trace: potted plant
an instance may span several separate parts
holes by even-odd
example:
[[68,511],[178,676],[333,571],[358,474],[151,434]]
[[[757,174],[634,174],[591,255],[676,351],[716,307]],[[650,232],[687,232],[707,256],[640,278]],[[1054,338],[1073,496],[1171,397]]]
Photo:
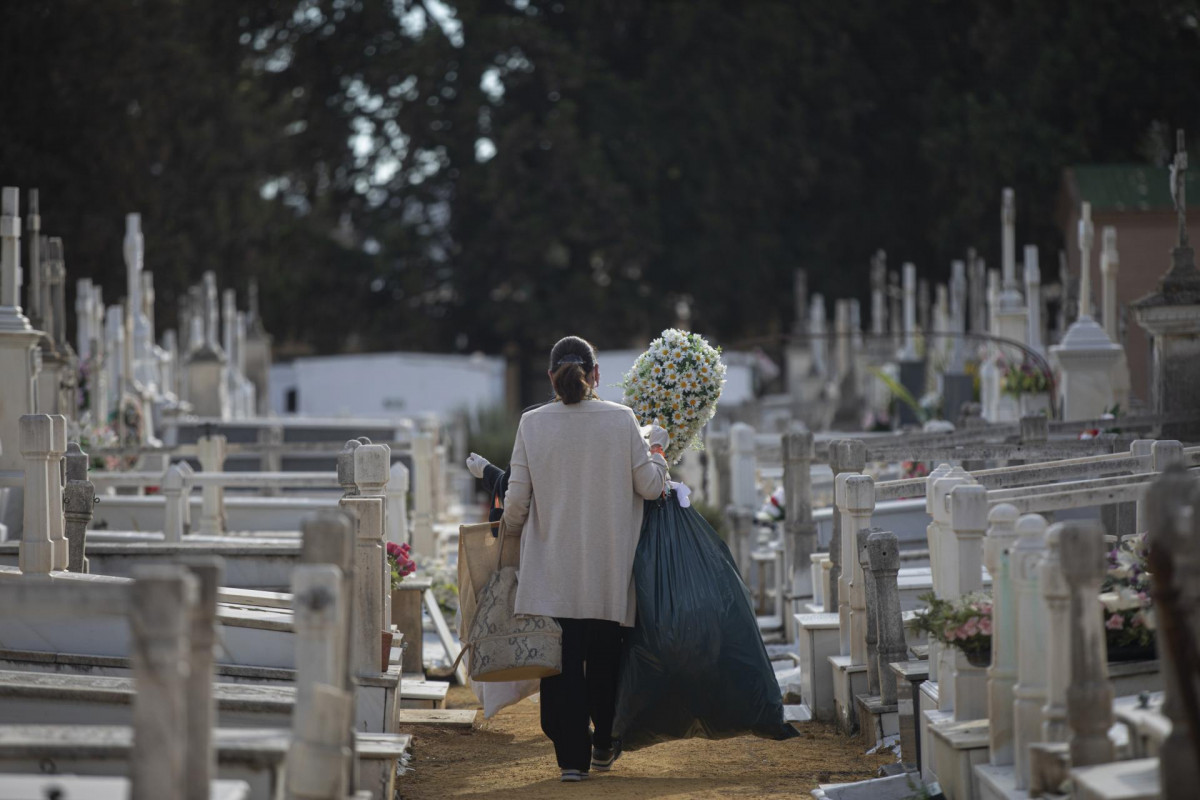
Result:
[[961,650],[970,664],[979,667],[990,666],[991,660],[993,598],[984,593],[972,593],[951,601],[938,598],[931,592],[919,597],[929,606],[918,614],[916,618],[917,629],[926,632],[934,639],[945,645]]
[[1109,661],[1153,660],[1156,656],[1155,642],[1156,628],[1155,612],[1150,592],[1150,576],[1147,569],[1145,534],[1137,534],[1126,538],[1108,553],[1107,572],[1099,598],[1104,618]]
[[1008,363],[1001,359],[997,365],[1004,371],[1001,381],[1001,391],[1005,394],[1012,396],[1018,401],[1021,416],[1030,416],[1039,414],[1048,415],[1050,406],[1051,378],[1046,372],[1028,360],[1018,363]]

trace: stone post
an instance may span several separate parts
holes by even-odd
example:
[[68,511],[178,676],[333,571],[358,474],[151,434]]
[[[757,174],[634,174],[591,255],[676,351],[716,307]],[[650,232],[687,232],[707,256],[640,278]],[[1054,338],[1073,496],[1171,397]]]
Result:
[[[202,511],[199,530],[202,535],[213,536],[223,533],[226,528],[226,518],[224,504],[224,490],[221,486],[205,484],[202,489]],[[202,471],[213,473],[223,472],[226,453],[226,436],[211,434],[197,438],[197,452]]]
[[[982,591],[982,543],[987,524],[987,490],[976,483],[956,486],[949,495],[951,526],[957,542],[957,556],[954,570],[955,584],[951,589],[954,597]],[[955,650],[954,705],[955,719],[960,721],[987,718],[987,674],[984,669],[969,664],[964,654]]]
[[[848,595],[844,594],[841,589],[842,575],[842,523],[841,516],[835,504],[830,545],[830,594],[825,601],[825,610],[831,612],[839,607],[842,602],[848,602]],[[865,468],[866,448],[864,443],[859,440],[848,439],[831,442],[829,449],[829,463],[835,477],[843,473],[861,473]],[[848,640],[847,645],[842,655],[849,655]],[[848,625],[843,628],[848,633]]]
[[360,498],[379,498],[381,519],[377,539],[370,542],[358,541],[357,546],[356,575],[366,576],[359,583],[371,590],[368,609],[379,606],[377,621],[380,631],[391,631],[390,571],[387,566],[386,556],[387,530],[387,498],[386,489],[390,476],[391,451],[387,445],[364,444],[354,451],[355,470],[354,477]]
[[1106,550],[1103,527],[1095,521],[1064,521],[1060,534],[1062,568],[1070,593],[1071,676],[1067,694],[1067,712],[1071,731],[1070,742],[1071,766],[1080,767],[1108,763],[1116,758],[1108,732],[1113,723],[1113,688],[1108,678],[1106,638],[1101,615],[1097,607],[1101,584],[1106,574]]
[[1111,341],[1120,342],[1120,336],[1117,309],[1117,279],[1119,268],[1119,258],[1117,248],[1117,229],[1113,226],[1105,226],[1102,231],[1102,249],[1100,259],[1100,268],[1102,284],[1102,303],[1101,320],[1106,334]]
[[1006,309],[1019,308],[1022,304],[1016,272],[1015,251],[1015,194],[1012,188],[1004,188],[1002,192],[1002,207],[1001,211],[1002,223],[1002,280],[999,306]]
[[1042,334],[1042,309],[1040,287],[1041,281],[1039,263],[1038,249],[1036,245],[1027,245],[1024,249],[1024,276],[1026,293],[1027,317],[1027,331],[1026,340],[1029,347],[1039,353],[1044,353]]
[[185,795],[189,746],[187,697],[190,648],[188,642],[190,615],[197,593],[196,580],[181,567],[172,565],[145,565],[135,569],[131,603],[131,663],[136,689],[133,701],[133,746],[129,765],[132,800],[153,800],[182,799]]
[[809,327],[813,375],[825,377],[828,373],[828,342],[826,338],[826,313],[824,299],[822,295],[818,293],[813,295],[810,302]]
[[56,484],[59,479],[57,464],[54,460],[56,427],[51,417],[44,414],[28,414],[20,417],[20,453],[24,460],[24,521],[19,549],[19,568],[23,574],[47,574],[56,568],[56,550],[50,534],[52,484]]
[[911,262],[903,265],[903,305],[904,343],[901,359],[910,361],[918,359],[915,339],[916,329],[916,267]]
[[1039,566],[1039,580],[1044,600],[1044,613],[1046,624],[1047,665],[1046,670],[1046,702],[1042,712],[1042,740],[1046,742],[1066,742],[1069,735],[1067,723],[1066,700],[1067,685],[1070,679],[1071,648],[1069,588],[1063,575],[1060,546],[1060,540],[1063,523],[1056,523],[1048,528],[1045,536],[1046,552]]
[[287,758],[287,798],[322,800],[349,796],[346,765],[350,758],[350,750],[345,746],[344,731],[350,720],[350,696],[342,689],[345,673],[343,630],[339,626],[345,601],[342,591],[340,570],[330,564],[306,565],[295,568],[292,581],[296,644],[296,706],[293,717],[293,735]]
[[730,504],[727,511],[732,529],[730,548],[742,575],[749,575],[753,529],[753,514],[758,504],[756,477],[755,429],[744,422],[739,422],[732,425],[729,432],[730,446],[729,464],[730,484]]
[[164,542],[181,542],[190,532],[190,480],[193,473],[187,462],[181,461],[173,464],[166,471],[160,491],[164,498]]
[[183,563],[194,579],[197,587],[197,598],[190,617],[190,653],[186,700],[187,747],[185,768],[187,793],[187,800],[208,800],[212,781],[217,775],[215,753],[212,743],[212,731],[216,722],[216,707],[213,692],[215,631],[218,595],[223,573],[223,562],[217,557],[192,557]]
[[[959,596],[956,581],[957,550],[958,544],[951,523],[949,496],[952,488],[970,482],[970,476],[960,467],[939,466],[927,478],[927,508],[932,519],[926,531],[931,557],[932,584],[934,593],[942,599],[953,600]],[[930,637],[930,680],[937,680],[939,687],[939,710],[945,712],[954,711],[956,668],[955,651]]]
[[408,521],[407,502],[410,485],[410,474],[408,469],[401,461],[395,461],[390,467],[390,475],[386,491],[387,501],[387,540],[399,545],[408,542],[410,537]]
[[43,281],[41,245],[41,221],[39,203],[39,188],[27,189],[28,208],[26,219],[26,229],[28,245],[28,259],[29,287],[27,296],[29,313],[28,317],[31,327],[43,331],[44,320],[43,315]]
[[383,543],[383,499],[376,497],[344,497],[339,502],[339,507],[349,514],[354,523],[355,549],[354,577],[351,604],[353,608],[353,626],[350,630],[351,646],[351,667],[354,675],[377,675],[379,671],[383,611],[380,590],[384,560]]
[[871,528],[871,518],[874,508],[874,480],[868,475],[848,475],[844,480],[844,506],[842,551],[844,563],[848,562],[851,573],[846,587],[849,598],[850,648],[851,663],[856,665],[867,663],[867,624],[865,582],[858,544],[858,531]]
[[1043,556],[1046,521],[1037,513],[1020,516],[1016,524],[1017,542],[1013,549],[1010,564],[1016,598],[1016,616],[1018,671],[1014,694],[1014,740],[1013,751],[1017,788],[1028,788],[1030,777],[1030,762],[1028,745],[1041,741],[1042,708],[1046,699],[1047,644],[1039,577],[1039,564]]
[[69,442],[65,458],[67,482],[64,491],[65,532],[68,543],[68,570],[77,573],[89,573],[89,565],[86,556],[86,530],[92,519],[96,493],[94,485],[88,479],[89,457],[82,450],[77,442]]
[[[786,563],[789,574],[787,582],[794,597],[812,596],[816,588],[812,583],[810,567],[813,555],[816,551],[816,529],[812,516],[811,469],[813,450],[813,434],[805,429],[792,429],[782,437],[783,455],[783,474],[785,505],[784,533],[785,551],[789,554]],[[792,620],[792,614],[785,612],[785,617]]]
[[[1176,466],[1157,478],[1150,486],[1146,494],[1149,545],[1162,553],[1164,562],[1172,564],[1172,580],[1168,581],[1161,575],[1152,575],[1157,601],[1166,601],[1176,609],[1178,632],[1195,640],[1196,623],[1194,617],[1200,599],[1195,576],[1200,568],[1199,536],[1197,531],[1196,482],[1183,468]],[[1159,748],[1159,769],[1163,800],[1190,800],[1200,784],[1200,767],[1190,729],[1189,717],[1182,694],[1183,682],[1190,681],[1196,688],[1195,663],[1182,662],[1160,627],[1157,647],[1164,678],[1163,714],[1170,720],[1170,732]],[[1161,621],[1163,612],[1161,605],[1157,612]]]
[[881,695],[880,685],[881,671],[878,659],[878,627],[879,623],[877,585],[870,567],[870,558],[868,550],[868,540],[873,535],[884,531],[880,528],[860,528],[855,535],[860,569],[864,577],[862,586],[865,603],[865,661],[867,665],[868,681],[868,694],[872,696]]
[[434,527],[433,490],[434,446],[432,434],[422,431],[414,434],[413,445],[413,479],[414,495],[412,548],[415,553],[428,558],[437,556]]
[[893,532],[884,531],[871,534],[867,541],[867,552],[876,587],[876,596],[878,635],[877,651],[881,701],[885,706],[898,703],[898,696],[895,672],[888,667],[889,663],[906,661],[907,648],[898,587],[898,574],[900,563],[898,540]]
[[[339,712],[308,731],[301,738],[309,739],[326,735],[334,742],[339,741],[331,736],[331,729],[341,729],[341,744],[348,754],[344,763],[347,787],[355,785],[356,766],[355,761],[356,737],[353,721],[353,700],[357,683],[354,671],[351,667],[354,623],[353,602],[355,578],[354,572],[356,539],[354,522],[345,512],[320,512],[302,523],[302,540],[301,563],[337,566],[341,574],[341,584],[339,624],[342,633],[336,642],[343,654],[340,661],[340,682],[328,690],[335,693],[339,688],[345,695],[346,708],[344,716]],[[381,641],[377,632],[376,641]]]
[[69,555],[65,532],[63,493],[65,478],[63,461],[67,448],[66,428],[67,422],[64,416],[57,414],[50,414],[52,429],[49,459],[50,478],[48,488],[48,532],[53,548],[54,570],[66,570],[69,562]]
[[1016,525],[1019,515],[1018,509],[1010,504],[998,504],[988,514],[989,529],[985,541],[985,562],[992,579],[993,594],[992,643],[992,664],[988,672],[988,702],[990,763],[999,766],[1014,764],[1014,688],[1017,678],[1017,660],[1018,632],[1010,550],[1016,542]]

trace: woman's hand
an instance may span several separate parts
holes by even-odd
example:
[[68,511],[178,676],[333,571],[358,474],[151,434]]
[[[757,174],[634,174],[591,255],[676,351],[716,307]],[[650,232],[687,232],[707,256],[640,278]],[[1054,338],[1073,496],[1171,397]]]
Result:
[[470,473],[477,479],[482,479],[484,474],[484,470],[490,463],[487,459],[473,452],[472,452],[466,460],[466,465]]

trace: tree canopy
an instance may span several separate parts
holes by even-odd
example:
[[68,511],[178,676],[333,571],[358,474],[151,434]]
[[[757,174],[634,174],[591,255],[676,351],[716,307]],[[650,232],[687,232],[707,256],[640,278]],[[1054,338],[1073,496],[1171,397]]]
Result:
[[121,214],[141,210],[164,323],[172,324],[175,297],[208,268],[227,286],[260,280],[267,326],[288,350],[401,349],[502,351],[508,344],[540,356],[561,333],[578,333],[605,347],[633,347],[673,321],[678,303],[688,302],[696,329],[724,342],[783,331],[791,322],[791,270],[805,267],[812,291],[865,297],[869,257],[878,247],[936,280],[971,246],[998,263],[1000,188],[1017,189],[1019,238],[1055,251],[1061,246],[1053,215],[1062,167],[1076,162],[1161,160],[1175,127],[1200,128],[1200,3],[1188,1],[889,0],[868,5],[797,0],[200,0],[49,0],[8,8],[0,34],[0,61],[8,78],[0,124],[0,181],[42,190],[43,230],[64,237],[70,274],[97,278],[111,303],[122,293]]

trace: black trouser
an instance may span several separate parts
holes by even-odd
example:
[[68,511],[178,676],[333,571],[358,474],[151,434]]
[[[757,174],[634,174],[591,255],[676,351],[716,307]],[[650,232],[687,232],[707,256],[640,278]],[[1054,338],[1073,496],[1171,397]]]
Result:
[[[553,741],[559,768],[589,771],[592,745],[606,750],[612,746],[612,727],[614,719],[622,633],[618,623],[605,620],[557,618],[562,630],[562,671],[559,675],[541,680],[541,727],[546,736]],[[594,728],[594,733],[589,734],[589,718]]]

